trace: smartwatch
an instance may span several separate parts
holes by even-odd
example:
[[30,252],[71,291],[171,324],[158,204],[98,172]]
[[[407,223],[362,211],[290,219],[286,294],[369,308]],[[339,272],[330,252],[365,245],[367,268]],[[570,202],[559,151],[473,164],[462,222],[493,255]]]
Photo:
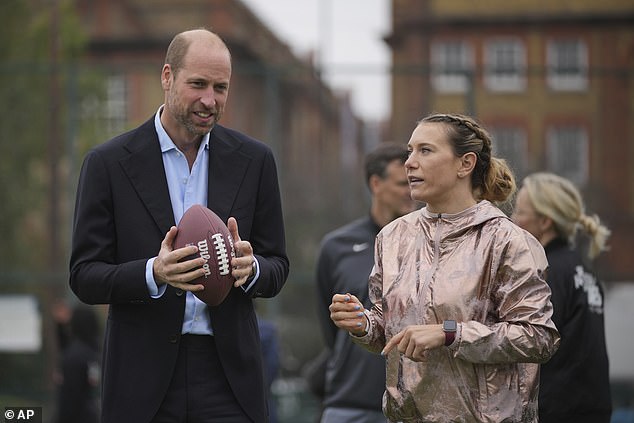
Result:
[[443,329],[445,336],[445,346],[449,346],[454,342],[457,330],[457,322],[454,320],[447,320],[443,321]]

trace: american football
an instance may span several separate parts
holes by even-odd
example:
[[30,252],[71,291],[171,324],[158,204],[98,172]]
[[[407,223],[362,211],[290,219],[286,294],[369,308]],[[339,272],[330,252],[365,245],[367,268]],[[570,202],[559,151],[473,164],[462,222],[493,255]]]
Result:
[[174,243],[174,250],[189,245],[194,245],[198,247],[198,255],[208,261],[203,267],[205,271],[204,276],[191,281],[190,284],[201,284],[206,288],[202,291],[194,293],[199,299],[211,306],[216,306],[224,301],[235,281],[231,273],[231,260],[235,255],[232,237],[226,225],[212,210],[200,205],[193,205],[183,215],[178,225],[178,231]]

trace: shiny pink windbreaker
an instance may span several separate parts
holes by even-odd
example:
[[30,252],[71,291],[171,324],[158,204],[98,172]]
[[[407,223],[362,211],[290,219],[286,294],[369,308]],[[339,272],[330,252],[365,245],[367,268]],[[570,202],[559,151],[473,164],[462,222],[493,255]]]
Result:
[[559,334],[551,319],[550,289],[543,278],[547,263],[542,246],[527,232],[515,225],[497,208],[487,201],[453,215],[434,215],[423,209],[393,221],[378,234],[375,250],[375,264],[369,279],[369,294],[374,307],[366,312],[370,322],[367,336],[352,338],[373,352],[380,352],[388,339],[411,325],[439,324],[446,320],[457,320],[458,331],[453,345],[427,351],[425,362],[415,362],[402,356],[395,347],[387,357],[387,378],[383,406],[386,416],[394,422],[537,422],[539,364],[548,360],[558,347]]

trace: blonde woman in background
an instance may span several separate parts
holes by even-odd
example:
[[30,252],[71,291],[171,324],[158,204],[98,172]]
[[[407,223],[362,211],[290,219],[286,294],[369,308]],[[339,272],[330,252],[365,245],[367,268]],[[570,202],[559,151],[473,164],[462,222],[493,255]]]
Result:
[[539,364],[547,361],[557,348],[559,336],[551,317],[550,289],[542,277],[547,264],[543,249],[531,235],[517,226],[491,202],[504,202],[515,192],[515,180],[505,162],[491,155],[491,141],[487,132],[473,119],[462,115],[436,114],[425,118],[415,127],[408,144],[409,157],[405,163],[412,199],[426,203],[426,207],[394,220],[382,229],[376,239],[374,266],[369,279],[369,294],[372,307],[368,311],[352,293],[335,294],[330,306],[331,318],[337,326],[350,332],[355,342],[386,357],[386,388],[382,410],[391,422],[537,422],[537,408]]
[[544,247],[548,260],[547,281],[551,288],[554,311],[552,319],[561,333],[561,345],[552,359],[541,367],[540,395],[539,399],[540,423],[558,422],[595,423],[609,422],[611,417],[611,401],[607,352],[605,343],[603,291],[600,283],[573,246],[573,241],[579,229],[589,237],[588,259],[592,260],[605,249],[609,230],[601,224],[598,216],[586,216],[581,195],[572,183],[566,179],[551,173],[535,173],[526,178],[518,194],[513,219],[517,224],[532,233]]

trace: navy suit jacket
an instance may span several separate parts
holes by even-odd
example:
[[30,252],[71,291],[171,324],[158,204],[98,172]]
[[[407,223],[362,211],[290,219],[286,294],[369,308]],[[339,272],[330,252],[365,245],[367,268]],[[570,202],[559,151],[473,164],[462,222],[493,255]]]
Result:
[[[102,397],[103,423],[148,423],[157,411],[170,382],[177,355],[185,304],[185,293],[170,286],[161,298],[152,300],[147,290],[145,274],[146,261],[158,254],[162,240],[174,221],[159,142],[152,118],[142,125],[91,150],[84,160],[79,181],[75,209],[70,266],[70,286],[79,299],[90,304],[110,304],[105,336]],[[233,288],[224,302],[216,307],[210,307],[211,320],[220,359],[232,389],[241,405],[255,423],[267,421],[257,320],[252,301],[253,296],[271,297],[280,292],[288,276],[289,264],[285,249],[285,239],[280,194],[274,157],[268,146],[236,131],[216,125],[210,134],[208,205],[225,223],[230,216],[236,217],[241,238],[251,242],[260,267],[260,278],[247,294],[240,288]]]

